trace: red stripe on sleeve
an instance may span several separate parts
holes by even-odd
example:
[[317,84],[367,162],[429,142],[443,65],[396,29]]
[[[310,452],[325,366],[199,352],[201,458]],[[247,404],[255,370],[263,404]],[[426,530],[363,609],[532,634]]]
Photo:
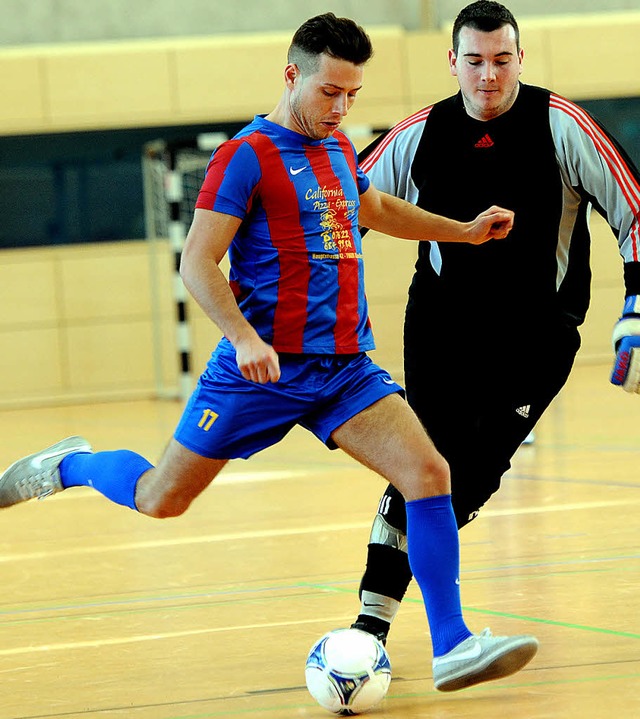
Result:
[[368,172],[392,141],[404,130],[417,123],[425,121],[428,117],[433,106],[433,104],[413,114],[400,122],[391,129],[377,147],[368,155],[364,159],[360,164],[363,171]]
[[[580,107],[560,96],[552,94],[550,100],[550,106],[562,111],[574,119],[581,128],[592,140],[600,155],[615,179],[633,214],[636,218],[640,217],[640,185],[629,169],[625,161],[607,135],[589,115]],[[638,261],[639,255],[639,244],[638,231],[637,227],[632,229],[631,235],[633,239],[633,255],[634,261]]]
[[[206,174],[196,202],[195,207],[202,209],[213,210],[215,205],[215,201],[221,184],[224,178],[224,170],[241,144],[241,140],[230,140],[225,143],[215,152],[208,165]],[[215,166],[216,171],[209,171]]]

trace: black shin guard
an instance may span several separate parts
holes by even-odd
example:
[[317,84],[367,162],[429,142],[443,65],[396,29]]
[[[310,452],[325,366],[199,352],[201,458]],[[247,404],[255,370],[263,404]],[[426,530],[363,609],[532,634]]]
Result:
[[367,565],[360,584],[361,611],[353,626],[375,635],[384,643],[392,621],[406,592],[412,577],[408,559],[406,537],[406,514],[404,500],[399,492],[390,485],[379,503],[378,511],[374,519],[367,556]]
[[374,543],[368,545],[367,565],[360,584],[359,596],[362,597],[364,591],[388,597],[400,602],[405,594],[412,578],[412,574],[409,564],[407,553],[391,546]]

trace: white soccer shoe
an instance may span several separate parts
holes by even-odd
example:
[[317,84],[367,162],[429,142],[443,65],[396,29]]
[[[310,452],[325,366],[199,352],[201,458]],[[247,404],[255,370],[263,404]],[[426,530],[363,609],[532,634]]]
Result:
[[433,676],[435,688],[441,691],[456,691],[480,683],[508,676],[520,670],[535,656],[539,645],[538,641],[534,636],[524,635],[508,637],[493,637],[489,629],[485,629],[481,634],[469,637],[444,655],[433,659]]
[[79,452],[92,452],[92,448],[86,440],[77,436],[71,436],[45,449],[21,459],[12,464],[0,477],[0,507],[7,507],[36,497],[40,499],[63,490],[59,470],[60,463],[68,455]]

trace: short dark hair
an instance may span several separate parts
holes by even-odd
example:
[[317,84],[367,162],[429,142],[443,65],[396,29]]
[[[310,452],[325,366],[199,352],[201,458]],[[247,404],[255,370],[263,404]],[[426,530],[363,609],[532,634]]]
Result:
[[452,36],[454,54],[458,53],[460,30],[466,26],[485,32],[492,32],[506,25],[510,25],[514,28],[518,50],[520,50],[520,35],[517,22],[511,11],[501,4],[492,0],[477,0],[461,10],[454,22]]
[[301,25],[295,33],[288,51],[288,62],[297,64],[302,73],[315,71],[321,54],[327,54],[335,58],[348,61],[356,65],[363,65],[374,55],[371,41],[365,30],[354,21],[348,18],[339,18],[329,12],[311,18]]

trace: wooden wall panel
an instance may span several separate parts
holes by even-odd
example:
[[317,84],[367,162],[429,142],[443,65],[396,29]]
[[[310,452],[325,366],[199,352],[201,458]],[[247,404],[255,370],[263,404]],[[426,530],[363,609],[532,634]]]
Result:
[[3,350],[0,354],[0,398],[4,401],[21,404],[33,397],[52,394],[56,396],[63,395],[65,388],[64,369],[61,357],[60,334],[57,327],[25,326],[19,329],[0,331],[0,342]]
[[60,311],[56,288],[57,284],[55,263],[52,254],[45,250],[18,250],[5,252],[0,268],[0,303],[3,309],[0,313],[0,328],[19,328],[24,326],[41,325],[56,321]]
[[62,47],[59,51],[46,53],[44,61],[50,125],[52,129],[94,129],[104,127],[167,124],[175,124],[174,80],[170,70],[169,53],[165,44],[145,43],[134,44],[112,43],[111,44]]
[[149,320],[133,320],[128,322],[107,323],[97,322],[92,324],[68,326],[64,332],[64,336],[67,343],[69,384],[77,392],[87,392],[114,389],[146,389],[151,395],[154,385],[153,352],[152,347],[152,328]]
[[448,51],[451,46],[450,34],[438,31],[408,33],[405,41],[407,58],[406,65],[406,71],[408,75],[409,95],[409,101],[414,111],[453,94],[459,89],[455,78],[451,76],[448,63]]
[[[269,112],[280,95],[290,33],[271,33],[141,41],[42,46],[18,51],[11,49],[0,51],[0,84],[5,102],[0,110],[0,131],[8,134],[245,120],[260,112]],[[640,35],[640,12],[619,13],[523,20],[521,26],[525,60],[524,81],[547,86],[572,98],[632,96],[640,94],[640,43],[632,41]],[[365,86],[348,124],[390,125],[408,113],[457,91],[457,84],[448,72],[447,53],[450,46],[450,30],[408,32],[396,27],[372,27],[370,31],[376,52],[367,70]]]
[[177,106],[178,117],[183,121],[221,121],[251,119],[256,113],[269,113],[283,91],[283,71],[286,64],[286,54],[290,38],[289,34],[217,37],[182,42],[174,48]]
[[593,213],[591,221],[592,237],[592,291],[591,306],[584,325],[581,330],[582,344],[579,357],[581,361],[596,362],[609,362],[613,359],[611,340],[613,326],[620,314],[624,300],[623,267],[616,239],[605,221],[598,214]]
[[555,91],[573,99],[636,96],[640,95],[640,12],[585,17],[570,23],[555,21],[549,24],[546,47],[550,66],[550,83]]
[[34,127],[43,127],[46,123],[46,95],[43,88],[40,60],[37,56],[32,54],[28,50],[0,52],[0,95],[2,99],[0,106],[0,130],[19,133]]
[[551,86],[550,68],[548,58],[548,35],[545,29],[534,24],[519,23],[521,34],[521,46],[524,51],[522,81],[526,83],[546,87]]
[[[171,251],[167,244],[158,243],[159,255],[157,285],[159,304],[154,312],[148,272],[149,243],[133,242],[22,251],[5,251],[0,268],[0,286],[5,307],[20,306],[20,322],[16,324],[5,311],[0,328],[3,352],[0,362],[0,405],[64,401],[155,394],[157,374],[161,375],[165,392],[177,386],[178,364],[175,311],[171,290],[174,278],[170,268]],[[371,232],[365,239],[367,293],[377,346],[373,358],[399,378],[402,371],[402,324],[407,291],[416,257],[416,244]],[[593,216],[593,302],[584,327],[580,362],[610,362],[610,331],[620,312],[623,296],[622,273],[616,240],[600,216]],[[188,302],[194,379],[200,374],[221,334],[193,301]]]
[[385,128],[402,119],[410,110],[407,101],[409,88],[406,58],[406,33],[400,28],[373,28],[370,33],[374,51],[374,55],[366,66],[363,87],[359,94],[356,102],[344,122],[344,127],[348,128],[355,125],[369,125],[375,128]]
[[[77,247],[3,251],[0,266],[0,294],[5,310],[0,318],[0,336],[3,346],[0,403],[68,400],[154,391],[156,369],[151,344],[156,340],[164,385],[177,381],[172,256],[163,242],[156,265],[148,263],[149,244],[134,242]],[[272,108],[280,94],[289,34],[123,43],[107,43],[0,51],[0,84],[5,102],[0,112],[0,133],[40,132],[243,119]],[[630,41],[640,33],[640,12],[577,20],[565,18],[521,24],[526,61],[523,81],[546,85],[575,98],[640,95],[640,44]],[[456,91],[458,85],[448,72],[449,31],[407,33],[394,28],[378,28],[371,32],[377,51],[365,75],[365,87],[345,126],[388,126],[408,113]],[[365,241],[369,301],[378,344],[377,359],[394,372],[400,368],[402,315],[415,255],[415,244],[371,235]],[[580,361],[611,361],[610,333],[622,303],[622,273],[615,241],[601,219],[594,217],[592,308],[584,328]],[[220,334],[191,303],[194,375],[200,372]]]
[[137,243],[130,247],[126,243],[103,245],[87,245],[77,248],[69,248],[60,264],[62,291],[62,311],[66,321],[112,319],[116,317],[149,318],[151,313],[150,271],[149,254],[144,244]]

